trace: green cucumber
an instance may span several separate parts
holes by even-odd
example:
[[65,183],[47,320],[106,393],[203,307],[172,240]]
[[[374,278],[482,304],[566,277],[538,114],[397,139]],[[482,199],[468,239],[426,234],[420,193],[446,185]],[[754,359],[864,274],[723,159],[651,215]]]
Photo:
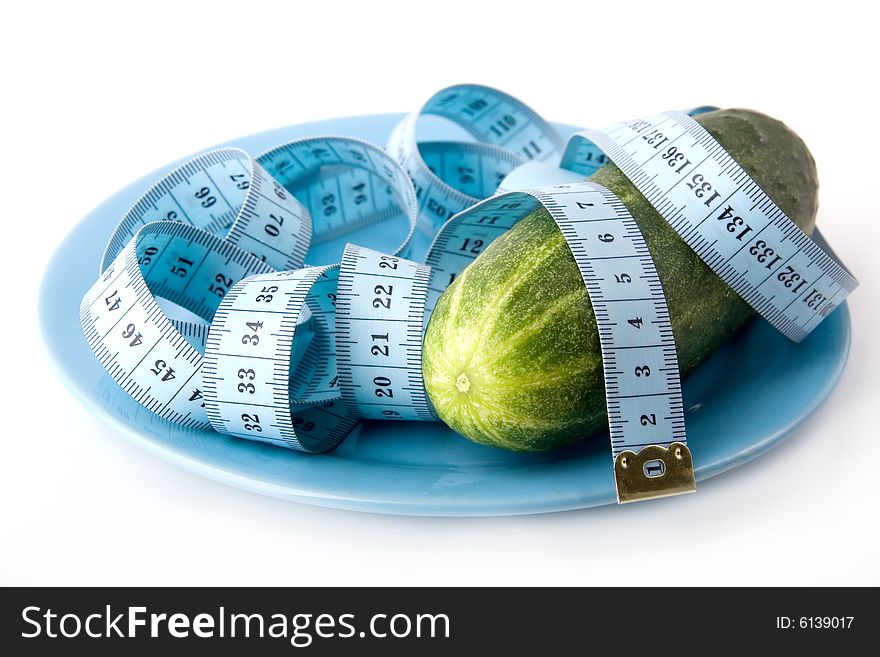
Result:
[[[553,219],[543,208],[527,216],[486,248],[440,297],[429,321],[423,347],[423,373],[428,394],[441,419],[457,432],[477,442],[519,451],[545,450],[568,445],[608,427],[601,353],[593,310],[575,260]],[[589,178],[616,193],[639,225],[655,262],[668,302],[682,376],[688,375],[751,317],[754,311],[695,254],[615,165],[609,163]],[[715,137],[789,217],[806,232],[812,232],[816,215],[818,183],[814,160],[801,139],[783,123],[752,110],[732,109],[701,114],[696,119]]]

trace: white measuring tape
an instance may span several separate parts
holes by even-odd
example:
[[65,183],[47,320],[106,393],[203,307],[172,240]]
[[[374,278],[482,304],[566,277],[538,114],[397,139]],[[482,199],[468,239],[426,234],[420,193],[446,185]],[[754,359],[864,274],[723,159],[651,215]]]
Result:
[[[482,199],[494,194],[504,177],[522,163],[531,160],[558,163],[564,143],[554,128],[522,102],[498,90],[474,84],[463,84],[446,88],[433,95],[419,110],[408,115],[392,132],[387,147],[412,178],[419,200],[422,228],[432,236],[451,217]],[[438,116],[452,121],[479,142],[417,142],[417,122],[422,115]]]
[[[243,248],[276,269],[294,269],[302,266],[310,238],[311,224],[301,203],[289,195],[250,155],[239,149],[228,148],[213,151],[190,160],[166,176],[153,187],[128,211],[112,234],[102,257],[100,269],[104,272],[142,226],[154,221],[164,220],[179,221],[205,230]],[[230,283],[221,288],[224,293]]]
[[[101,276],[82,301],[81,318],[87,340],[109,374],[141,404],[171,421],[314,453],[332,449],[363,419],[436,420],[422,380],[421,345],[424,328],[439,296],[491,242],[525,216],[542,207],[552,215],[570,247],[589,294],[599,330],[618,500],[623,502],[695,490],[692,461],[687,445],[675,344],[661,284],[640,231],[624,206],[608,189],[578,180],[532,189],[493,194],[508,174],[528,158],[556,163],[562,148],[556,132],[528,108],[500,91],[461,84],[438,93],[419,111],[405,118],[391,137],[388,153],[362,140],[331,136],[300,140],[270,150],[254,160],[238,149],[222,149],[194,158],[161,180],[126,214],[107,246]],[[671,113],[604,132],[585,131],[571,140],[561,165],[581,173],[598,167],[610,156],[665,216],[680,205],[670,175],[711,177],[713,198],[735,208],[725,220],[698,223],[686,237],[731,221],[743,237],[769,239],[776,224],[787,220],[712,139],[687,116]],[[788,240],[774,252],[772,276],[814,313],[781,310],[783,328],[798,327],[805,335],[852,287],[814,243],[782,227]],[[415,124],[421,113],[449,118],[483,143],[416,142]],[[389,254],[348,243],[338,265],[304,266],[305,260],[335,262],[340,257],[334,238],[369,235],[372,230],[397,231],[399,247]],[[423,264],[405,258],[414,228],[430,229],[441,223]],[[202,322],[172,321],[154,297],[162,297],[197,315]],[[764,226],[741,209],[737,193],[749,194],[754,208],[769,217]],[[794,267],[800,278],[782,280],[783,266]],[[659,158],[646,152],[665,136]],[[640,138],[662,128],[666,132],[653,142]],[[754,281],[751,269],[735,280]],[[740,187],[728,191],[728,177]]]
[[684,113],[670,112],[615,125],[603,131],[586,129],[571,139],[560,166],[585,174],[592,173],[597,149],[609,156],[676,231],[715,272],[769,322],[789,338],[799,342],[844,300],[858,284],[844,266],[801,231],[700,124]]
[[436,420],[425,391],[421,369],[421,346],[430,268],[418,263],[349,244],[345,250],[340,268],[338,299],[336,310],[337,354],[342,399],[350,413],[357,417],[372,419]]
[[85,337],[102,365],[119,385],[137,401],[164,418],[186,426],[206,429],[210,426],[205,412],[200,372],[202,356],[173,325],[154,297],[160,297],[173,302],[206,321],[211,319],[223,295],[212,292],[211,286],[224,285],[224,295],[235,280],[271,269],[262,260],[201,229],[178,222],[163,221],[145,224],[112,261],[83,299],[80,314]]
[[[357,421],[344,413],[339,405],[333,341],[333,302],[339,268],[328,266],[269,273],[249,278],[233,287],[224,299],[212,324],[207,345],[203,376],[208,417],[216,431],[311,452],[323,452],[333,447],[355,427]],[[310,320],[315,326],[303,335],[302,312],[308,304]]]

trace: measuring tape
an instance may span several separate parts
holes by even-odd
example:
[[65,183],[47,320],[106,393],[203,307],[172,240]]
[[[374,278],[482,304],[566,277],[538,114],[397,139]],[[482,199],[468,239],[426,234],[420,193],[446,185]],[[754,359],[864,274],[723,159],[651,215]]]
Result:
[[[275,269],[294,269],[302,266],[310,238],[311,226],[307,212],[300,202],[291,196],[249,155],[240,149],[226,148],[203,154],[185,163],[167,175],[148,191],[126,214],[113,232],[102,256],[100,268],[103,273],[144,224],[161,220],[177,221],[200,228],[248,251]],[[223,288],[224,293],[231,283]]]
[[[212,343],[209,322],[219,337],[226,312],[217,314],[221,301],[235,302],[234,285],[250,274],[266,274],[280,268],[295,271],[302,267],[312,233],[312,209],[321,208],[320,234],[326,237],[346,225],[362,228],[380,220],[389,229],[392,204],[404,218],[400,251],[406,248],[417,221],[416,197],[409,178],[384,150],[365,141],[341,137],[318,137],[294,141],[269,151],[255,160],[239,149],[221,149],[195,157],[161,179],[126,214],[113,233],[102,259],[102,274],[81,304],[81,322],[88,342],[107,371],[133,398],[166,419],[199,429],[223,425],[216,414],[235,400],[221,398],[223,361],[207,344]],[[328,430],[325,423],[310,436],[308,419],[302,421],[301,443],[279,427],[277,436],[262,439],[310,451],[327,450],[356,423],[347,417]],[[301,345],[309,335],[319,348],[327,338],[313,328],[321,325],[320,305],[315,309],[299,306],[296,315]],[[172,320],[155,298],[167,299],[202,321]],[[323,356],[308,359],[295,371],[301,376],[322,373]],[[307,387],[300,405],[328,404],[328,395],[321,397],[315,386]],[[303,199],[305,204],[265,170],[267,166]],[[209,378],[203,381],[203,350],[208,350]],[[255,343],[266,336],[251,334]]]
[[[530,160],[558,162],[565,144],[554,128],[521,101],[493,88],[472,84],[462,84],[446,88],[433,95],[419,110],[408,115],[393,131],[386,146],[412,178],[419,200],[420,226],[432,236],[451,217],[482,199],[494,194],[505,176],[522,163]],[[439,116],[449,120],[475,138],[479,142],[417,142],[417,125],[419,118],[425,115]]]
[[665,298],[654,264],[636,223],[616,196],[604,187],[588,182],[571,183],[504,193],[481,202],[454,217],[437,236],[426,259],[431,269],[431,309],[442,290],[488,245],[524,217],[543,206],[558,224],[577,264],[589,295],[597,323],[602,353],[608,415],[619,503],[695,491],[692,458],[687,448],[677,355]]
[[[333,301],[339,273],[336,265],[270,273],[249,278],[233,287],[220,305],[208,338],[203,376],[208,417],[216,431],[314,453],[331,449],[357,425],[354,419],[339,411],[333,335]],[[311,339],[304,345],[300,334],[301,314],[308,304],[311,322],[318,324],[308,335]]]
[[597,151],[605,153],[621,169],[645,197],[700,257],[731,287],[778,330],[798,343],[841,303],[858,283],[836,258],[799,229],[704,128],[687,114],[667,112],[615,125],[605,130],[584,130],[570,140],[560,166],[586,175],[596,170],[594,163]]
[[[380,221],[385,232],[394,231],[400,242],[393,253],[405,253],[409,248],[418,218],[417,202],[414,189],[407,175],[385,151],[367,141],[350,137],[326,136],[299,140],[268,150],[256,159],[292,197],[302,200],[313,222],[313,240],[309,252],[311,257],[322,258],[314,247],[325,244],[338,237],[358,238]],[[338,251],[322,255],[332,263],[338,261]],[[407,222],[388,222],[403,212]]]
[[341,262],[336,312],[338,361],[342,398],[348,411],[354,416],[369,419],[437,420],[425,391],[421,369],[421,351],[430,268],[412,261],[349,244],[346,248]]
[[[363,140],[334,136],[308,138],[273,148],[254,159],[238,149],[222,149],[196,157],[163,178],[121,219],[102,258],[101,276],[82,301],[81,318],[87,340],[105,368],[127,393],[158,415],[188,427],[203,428],[312,453],[330,450],[364,419],[437,420],[422,379],[421,345],[425,327],[439,296],[492,241],[530,213],[544,207],[556,221],[578,265],[596,317],[602,353],[613,462],[620,503],[695,490],[693,463],[687,446],[676,349],[662,288],[641,232],[625,207],[609,190],[579,179],[612,158],[662,213],[676,207],[675,222],[686,207],[669,198],[687,185],[666,185],[670,169],[682,176],[710,176],[720,204],[734,205],[746,236],[769,238],[780,214],[727,154],[688,116],[670,113],[603,131],[584,131],[570,141],[559,169],[554,167],[563,145],[553,129],[519,101],[488,87],[461,85],[441,91],[394,129],[387,152]],[[814,288],[815,316],[789,312],[783,325],[809,331],[843,297],[828,285],[845,281],[813,242],[789,233],[777,254],[801,275],[793,292],[808,307],[803,287]],[[481,142],[416,142],[415,124],[422,113],[452,120]],[[336,240],[367,238],[378,229],[399,243],[391,254],[348,243],[341,255]],[[406,258],[415,226],[435,233],[424,264]],[[766,227],[740,209],[739,192],[769,218]],[[160,297],[194,314],[199,321],[174,320],[175,310],[155,298]],[[655,143],[641,137],[663,130],[660,158],[647,157]],[[534,187],[538,188],[496,193],[499,188]],[[751,269],[737,279],[751,281]]]
[[200,377],[202,356],[173,325],[154,297],[167,299],[206,321],[211,320],[223,294],[214,292],[222,285],[224,295],[233,282],[249,275],[269,270],[270,266],[231,243],[196,227],[175,221],[160,221],[144,225],[113,260],[84,297],[80,312],[82,326],[88,343],[103,366],[116,382],[137,401],[162,417],[185,426],[207,429],[210,425],[204,408],[202,383]]
[[[530,161],[522,164],[508,173],[499,183],[496,194],[517,189],[532,187],[549,186],[562,183],[582,181],[585,176],[594,172],[611,161],[605,153],[596,147],[592,147],[579,141],[576,156],[572,155],[566,163],[568,168],[560,168],[562,164],[556,165],[551,162]],[[688,110],[687,114],[691,117],[720,109],[718,107],[706,105]]]

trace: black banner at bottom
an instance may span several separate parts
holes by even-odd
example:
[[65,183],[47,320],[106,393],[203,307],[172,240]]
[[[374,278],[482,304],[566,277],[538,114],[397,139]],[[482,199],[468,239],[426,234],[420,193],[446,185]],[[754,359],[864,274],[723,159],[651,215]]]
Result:
[[7,588],[2,591],[0,647],[4,654],[59,654],[76,649],[91,655],[119,655],[130,649],[161,650],[163,655],[192,654],[193,650],[210,650],[212,654],[343,654],[368,653],[438,655],[465,648],[550,654],[610,649],[620,654],[644,654],[671,649],[682,655],[713,648],[853,649],[871,644],[880,620],[880,608],[871,589],[677,589],[416,588],[186,589],[152,588],[19,589]]

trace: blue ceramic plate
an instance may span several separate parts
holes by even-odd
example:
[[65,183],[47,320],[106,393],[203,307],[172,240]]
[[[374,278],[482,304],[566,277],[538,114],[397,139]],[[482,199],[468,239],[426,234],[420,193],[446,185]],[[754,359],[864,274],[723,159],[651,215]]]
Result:
[[[169,168],[154,172],[122,189],[86,216],[65,240],[50,263],[42,287],[40,311],[44,336],[60,376],[84,405],[114,425],[125,438],[148,451],[192,471],[235,486],[281,498],[325,506],[390,513],[430,515],[502,515],[565,510],[613,503],[615,497],[608,436],[597,436],[571,448],[540,454],[516,454],[473,444],[440,424],[368,422],[330,454],[312,456],[204,431],[182,430],[135,404],[104,372],[83,340],[78,317],[79,300],[96,278],[99,259],[110,231],[130,205]],[[801,344],[793,344],[763,321],[756,318],[687,380],[684,387],[688,437],[695,463],[697,480],[703,480],[754,459],[784,439],[826,399],[843,371],[850,343],[850,322],[847,307],[841,306]],[[295,138],[328,133],[358,136],[382,145],[402,114],[343,118],[279,129],[228,142],[256,154],[267,148]],[[453,136],[440,124],[427,124],[425,137],[441,139]],[[419,235],[414,258],[424,254],[428,239]],[[575,127],[557,126],[566,137]],[[387,247],[379,242],[366,246]]]

